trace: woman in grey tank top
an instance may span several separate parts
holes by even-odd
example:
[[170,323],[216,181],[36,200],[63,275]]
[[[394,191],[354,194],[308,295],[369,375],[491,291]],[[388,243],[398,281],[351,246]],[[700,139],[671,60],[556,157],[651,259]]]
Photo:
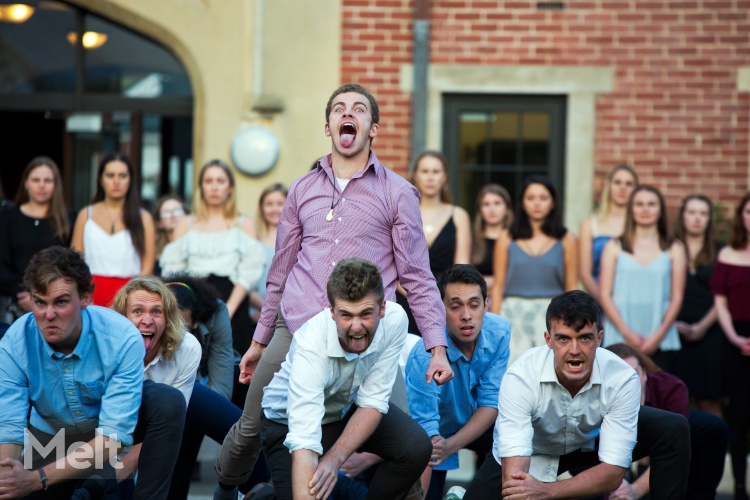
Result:
[[502,235],[497,241],[494,260],[494,285],[492,289],[491,311],[505,316],[512,324],[510,363],[529,348],[544,344],[543,334],[546,329],[546,310],[551,298],[567,290],[577,289],[578,283],[578,259],[576,238],[564,227],[556,189],[547,176],[531,176],[525,182],[516,211],[517,216],[510,229],[509,235]]

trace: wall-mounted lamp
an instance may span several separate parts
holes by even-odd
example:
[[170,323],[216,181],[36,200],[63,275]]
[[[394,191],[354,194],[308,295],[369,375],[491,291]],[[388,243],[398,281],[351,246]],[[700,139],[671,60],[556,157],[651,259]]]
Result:
[[0,5],[0,21],[4,22],[20,24],[28,20],[35,12],[35,8],[29,5],[18,3],[13,4],[4,4]]
[[237,132],[232,140],[230,154],[234,163],[240,171],[248,175],[257,176],[265,174],[275,165],[278,158],[280,147],[277,137],[267,128],[255,125],[251,125]]
[[[82,40],[83,48],[91,50],[96,49],[102,46],[107,42],[108,38],[107,34],[92,31],[88,31],[83,34]],[[66,37],[71,45],[76,45],[78,41],[78,37],[76,32],[69,32]]]

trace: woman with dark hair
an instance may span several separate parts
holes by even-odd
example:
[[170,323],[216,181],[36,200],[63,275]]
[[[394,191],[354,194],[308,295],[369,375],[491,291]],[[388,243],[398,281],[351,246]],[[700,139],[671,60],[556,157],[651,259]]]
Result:
[[528,349],[545,343],[541,332],[546,331],[545,316],[550,300],[564,291],[576,289],[578,285],[577,257],[577,240],[562,223],[562,214],[556,189],[548,177],[535,175],[526,179],[515,212],[515,219],[510,228],[509,235],[501,234],[497,241],[494,256],[494,284],[492,290],[490,309],[493,313],[502,314],[513,326],[509,364]]
[[99,164],[97,175],[97,188],[91,204],[81,210],[76,218],[71,247],[82,252],[92,274],[96,286],[93,295],[93,300],[96,305],[109,306],[117,292],[131,277],[152,274],[155,261],[155,236],[153,220],[149,212],[141,208],[139,193],[135,180],[133,165],[125,155],[114,153],[105,156]]
[[[165,277],[166,286],[175,295],[178,305],[188,329],[202,345],[202,355],[198,371],[199,380],[195,382],[191,399],[188,405],[186,419],[180,451],[174,470],[169,492],[169,499],[186,499],[189,493],[191,477],[204,435],[221,444],[227,433],[241,415],[240,408],[231,403],[234,361],[231,325],[226,305],[219,299],[219,291],[205,280],[191,276],[184,272]],[[265,461],[261,459],[249,481],[240,488],[244,493],[259,482],[268,480],[268,470]]]
[[666,206],[662,195],[654,186],[642,185],[633,191],[628,204],[623,235],[607,243],[602,258],[600,289],[600,302],[606,315],[603,346],[624,342],[641,352],[652,357],[657,364],[669,372],[674,372],[676,353],[681,346],[675,322],[682,303],[685,281],[686,257],[682,243],[673,239],[668,232]]
[[730,451],[735,483],[734,499],[748,499],[745,486],[748,446],[748,434],[750,418],[750,392],[745,384],[750,378],[750,296],[750,192],[739,201],[735,213],[730,243],[719,252],[711,282],[711,287],[714,294],[717,317],[727,339],[723,361],[725,369],[725,386],[729,401],[727,412],[727,419],[730,429]]
[[[440,151],[425,151],[416,158],[412,175],[409,180],[420,191],[420,210],[424,235],[427,242],[431,270],[435,279],[452,264],[470,263],[471,241],[471,223],[467,212],[462,208],[452,204],[450,189],[447,158]],[[398,285],[397,301],[405,310],[409,319],[409,333],[420,334],[406,297],[408,292]]]
[[633,191],[638,185],[638,175],[631,165],[621,164],[614,167],[607,175],[605,179],[599,209],[581,223],[579,234],[580,279],[584,287],[595,299],[599,300],[599,281],[602,253],[608,241],[621,235],[624,228],[628,201]]
[[497,184],[488,184],[479,191],[476,200],[476,212],[474,220],[472,254],[471,261],[483,275],[490,290],[494,283],[493,261],[495,244],[499,236],[506,233],[513,220],[513,211],[509,193],[505,188]]
[[59,168],[51,158],[41,156],[32,159],[22,172],[20,185],[17,192],[15,207],[9,204],[0,215],[0,258],[7,273],[0,283],[1,304],[5,304],[4,311],[0,311],[0,318],[14,319],[31,310],[29,295],[21,285],[23,274],[31,258],[40,250],[53,246],[66,246],[70,245],[71,225],[71,215],[66,208],[62,191],[62,182]]
[[722,417],[720,400],[722,393],[722,358],[724,337],[718,322],[714,300],[709,281],[713,273],[717,253],[712,216],[713,206],[709,198],[700,194],[694,194],[683,198],[675,230],[675,237],[683,243],[687,256],[686,281],[683,303],[676,324],[682,342],[676,374],[685,382],[698,409]]
[[211,160],[201,168],[193,205],[194,213],[180,222],[174,232],[175,240],[164,248],[160,260],[163,275],[167,275],[189,270],[192,275],[206,279],[219,290],[220,298],[225,302],[232,325],[233,347],[239,353],[246,352],[251,342],[253,329],[249,314],[249,290],[253,289],[261,275],[266,261],[262,246],[255,238],[256,234],[254,225],[250,219],[238,213],[236,206],[236,187],[233,173],[229,166],[221,160]]

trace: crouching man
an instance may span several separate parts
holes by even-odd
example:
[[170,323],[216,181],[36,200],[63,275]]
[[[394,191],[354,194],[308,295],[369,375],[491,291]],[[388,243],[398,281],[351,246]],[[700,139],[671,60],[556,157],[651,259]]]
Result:
[[[688,423],[684,416],[640,405],[641,395],[640,381],[635,371],[616,355],[599,347],[602,339],[599,306],[591,296],[581,291],[568,291],[554,298],[547,309],[545,340],[547,345],[530,349],[511,365],[501,383],[493,449],[474,478],[463,500],[481,500],[500,497],[511,499],[585,498],[612,492],[618,488],[631,461],[651,456],[651,498],[663,500],[683,499],[685,494],[690,460],[690,441]],[[573,467],[592,467],[570,479],[555,481],[558,475]]]
[[[180,437],[184,420],[185,402],[178,390],[143,380],[144,343],[138,331],[129,320],[108,309],[90,305],[93,288],[89,269],[79,252],[61,247],[52,247],[35,254],[25,271],[24,283],[31,293],[32,312],[18,319],[0,342],[0,498],[68,498],[81,486],[89,489],[89,494],[106,489],[116,492],[115,470],[122,465],[115,460],[119,447],[141,441],[150,466],[142,471],[135,493],[135,499],[165,499],[179,443],[172,438],[174,432]],[[20,456],[26,438],[24,457]],[[92,476],[86,483],[80,480]]]
[[330,307],[314,316],[295,334],[286,360],[264,392],[261,439],[271,470],[272,478],[278,499],[328,498],[336,482],[340,466],[355,450],[375,453],[383,459],[370,484],[368,499],[394,500],[407,498],[428,462],[433,447],[425,432],[410,417],[388,402],[398,368],[398,359],[404,343],[408,325],[406,313],[395,303],[385,301],[383,284],[378,268],[366,259],[353,258],[339,261],[328,280],[327,291]]

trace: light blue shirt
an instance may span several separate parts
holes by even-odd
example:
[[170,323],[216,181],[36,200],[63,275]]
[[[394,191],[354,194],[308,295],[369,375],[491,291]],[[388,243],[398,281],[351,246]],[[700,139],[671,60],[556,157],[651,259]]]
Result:
[[[79,341],[73,352],[67,355],[54,351],[38,330],[34,316],[30,313],[23,316],[14,323],[0,342],[0,444],[23,444],[27,423],[45,433],[54,434],[64,428],[67,433],[87,433],[101,427],[101,433],[126,445],[131,445],[141,400],[144,371],[143,361],[145,350],[142,338],[135,326],[126,318],[111,310],[96,306],[89,306],[82,310],[82,329]],[[32,414],[26,422],[30,406]]]
[[[480,406],[490,407],[496,409],[500,385],[506,370],[509,356],[510,324],[506,319],[491,313],[485,313],[483,325],[471,360],[466,358],[446,332],[447,342],[447,356],[455,377],[448,383],[440,386],[433,382],[427,385],[424,374],[428,371],[431,354],[425,350],[424,342],[420,339],[412,349],[406,365],[405,378],[409,408],[412,418],[431,436],[440,435],[447,439],[463,428]],[[458,453],[447,458],[441,465],[434,467],[435,470],[451,470],[459,467]]]

